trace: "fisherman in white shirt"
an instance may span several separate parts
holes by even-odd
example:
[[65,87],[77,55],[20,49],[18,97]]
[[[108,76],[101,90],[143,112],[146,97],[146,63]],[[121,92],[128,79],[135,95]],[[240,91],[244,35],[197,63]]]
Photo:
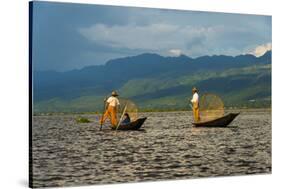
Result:
[[194,87],[192,90],[193,96],[191,100],[193,112],[194,120],[196,122],[200,121],[199,110],[199,99],[198,90]]
[[116,107],[119,105],[120,105],[118,98],[117,99],[116,94],[118,96],[116,92],[115,91],[111,94],[114,95],[114,96],[109,97],[106,102],[107,102],[109,106]]
[[102,117],[100,121],[100,124],[103,124],[105,120],[109,117],[112,125],[115,126],[117,126],[117,109],[120,104],[118,99],[117,97],[118,95],[116,91],[113,91],[111,97],[109,97],[106,101],[106,110]]

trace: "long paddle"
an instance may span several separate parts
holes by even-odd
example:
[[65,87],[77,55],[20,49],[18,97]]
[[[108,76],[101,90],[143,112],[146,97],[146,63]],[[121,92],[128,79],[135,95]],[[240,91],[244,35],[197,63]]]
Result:
[[104,99],[104,103],[103,106],[104,104],[103,109],[103,113],[101,119],[100,126],[100,130],[102,130],[103,122],[104,115],[106,110],[106,105],[107,95]]
[[126,111],[127,107],[127,102],[126,104],[123,111],[122,115],[116,128],[116,132],[117,131],[119,127],[123,117]]

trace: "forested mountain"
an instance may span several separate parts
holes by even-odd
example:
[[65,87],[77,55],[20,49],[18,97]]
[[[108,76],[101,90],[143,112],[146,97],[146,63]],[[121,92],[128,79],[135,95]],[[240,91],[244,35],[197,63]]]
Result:
[[193,58],[183,55],[176,57],[164,57],[157,54],[147,53],[135,56],[116,59],[108,61],[105,65],[91,66],[78,70],[74,70],[65,72],[45,71],[35,71],[33,74],[33,88],[34,112],[72,112],[101,111],[103,103],[103,98],[113,90],[117,90],[121,97],[129,98],[136,102],[141,109],[148,110],[160,110],[183,109],[188,107],[188,99],[191,95],[191,89],[194,85],[199,89],[201,94],[208,92],[219,94],[223,99],[226,106],[243,107],[269,107],[271,104],[271,51],[267,51],[262,57],[256,57],[252,55],[240,55],[235,57],[222,55],[216,56],[205,56]]

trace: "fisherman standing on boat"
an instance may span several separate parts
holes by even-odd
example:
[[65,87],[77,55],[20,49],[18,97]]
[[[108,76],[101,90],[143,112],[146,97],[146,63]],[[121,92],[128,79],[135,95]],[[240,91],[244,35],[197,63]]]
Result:
[[199,110],[199,99],[198,90],[194,87],[192,90],[193,96],[191,100],[193,112],[194,120],[195,122],[199,122],[200,121]]
[[118,99],[117,97],[118,95],[116,91],[113,91],[111,95],[111,97],[109,97],[106,101],[106,110],[102,117],[100,121],[100,124],[103,124],[105,120],[109,117],[112,125],[115,126],[117,126],[117,109],[120,104]]

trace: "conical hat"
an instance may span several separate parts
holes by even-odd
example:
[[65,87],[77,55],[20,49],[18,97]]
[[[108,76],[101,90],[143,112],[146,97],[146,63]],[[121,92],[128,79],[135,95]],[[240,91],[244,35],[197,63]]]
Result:
[[119,96],[116,91],[112,91],[111,95],[114,96]]

